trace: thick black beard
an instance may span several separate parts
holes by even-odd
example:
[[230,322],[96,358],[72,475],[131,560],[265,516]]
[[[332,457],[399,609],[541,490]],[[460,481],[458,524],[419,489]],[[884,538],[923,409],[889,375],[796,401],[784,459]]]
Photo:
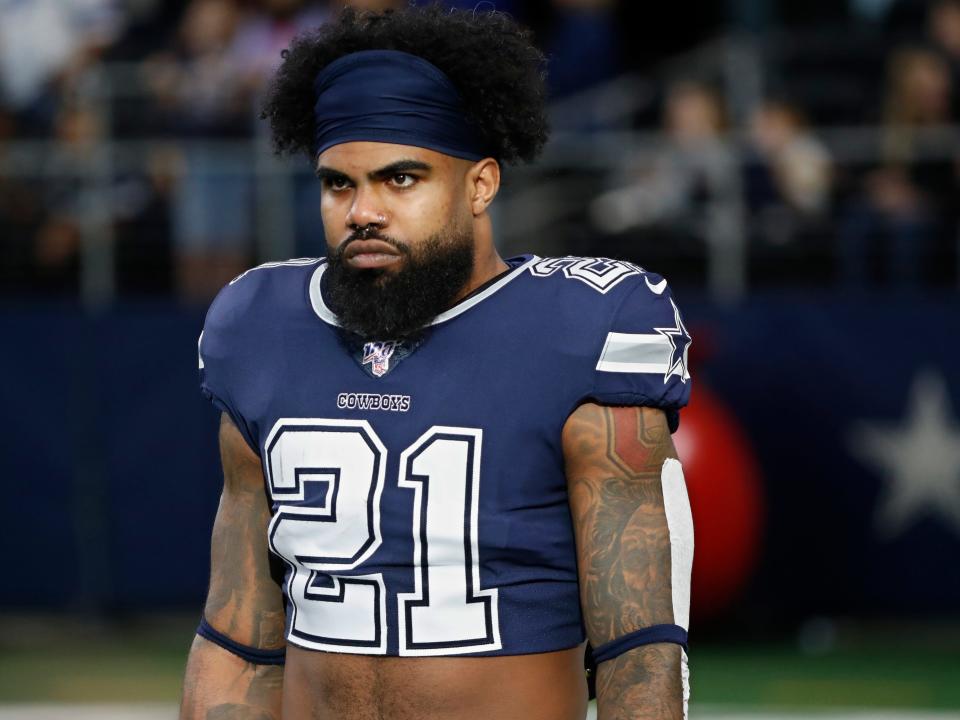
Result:
[[434,234],[421,243],[414,253],[407,244],[380,235],[364,234],[362,238],[383,240],[396,248],[403,257],[403,267],[397,271],[351,268],[343,260],[343,253],[353,238],[347,240],[333,252],[328,252],[329,265],[324,275],[326,299],[344,329],[359,336],[365,341],[409,340],[415,338],[439,314],[449,308],[468,282],[474,270],[474,240],[470,232],[451,232]]

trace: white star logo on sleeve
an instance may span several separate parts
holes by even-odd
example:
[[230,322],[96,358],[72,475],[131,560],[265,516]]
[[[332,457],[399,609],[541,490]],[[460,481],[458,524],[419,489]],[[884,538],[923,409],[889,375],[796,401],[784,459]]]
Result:
[[850,434],[850,449],[860,460],[880,470],[884,485],[875,515],[877,531],[887,539],[895,538],[924,517],[935,517],[947,524],[960,536],[960,426],[952,413],[946,384],[940,374],[928,369],[917,376],[911,386],[907,416],[900,426],[861,422]]
[[679,310],[671,297],[670,302],[674,312],[675,326],[666,328],[653,328],[656,332],[665,337],[669,341],[672,352],[664,377],[665,383],[671,374],[676,374],[680,376],[681,381],[685,383],[690,377],[688,369],[688,350],[692,340],[681,319]]

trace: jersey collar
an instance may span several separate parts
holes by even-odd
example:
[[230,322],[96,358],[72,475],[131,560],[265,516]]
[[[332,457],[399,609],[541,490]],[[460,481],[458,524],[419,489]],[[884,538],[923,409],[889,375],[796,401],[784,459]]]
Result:
[[[521,275],[527,268],[540,259],[537,255],[519,256],[525,259],[521,264],[506,273],[498,280],[480,291],[470,295],[434,318],[427,326],[439,325],[460,315],[492,295]],[[326,303],[321,293],[321,279],[327,267],[327,261],[322,261],[312,274],[309,285],[309,294],[312,307],[317,316],[323,321],[335,326],[340,326],[336,316]]]

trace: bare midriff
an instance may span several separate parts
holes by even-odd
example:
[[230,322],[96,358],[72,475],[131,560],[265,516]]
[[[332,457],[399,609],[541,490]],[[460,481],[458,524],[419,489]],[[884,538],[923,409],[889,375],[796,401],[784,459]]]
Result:
[[582,647],[540,654],[472,658],[450,657],[379,657],[310,651],[288,645],[284,675],[282,720],[583,720],[586,714],[587,698]]

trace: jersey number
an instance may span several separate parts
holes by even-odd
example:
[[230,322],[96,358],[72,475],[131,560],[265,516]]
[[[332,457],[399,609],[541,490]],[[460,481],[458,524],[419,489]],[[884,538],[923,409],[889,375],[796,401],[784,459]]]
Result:
[[[387,648],[387,590],[382,573],[348,574],[369,559],[382,543],[380,501],[384,486],[387,450],[367,421],[303,419],[279,420],[266,442],[265,469],[272,498],[279,506],[269,526],[269,547],[292,567],[286,590],[292,607],[290,634],[298,643],[315,649],[383,655]],[[401,454],[398,486],[414,491],[412,520],[414,592],[396,594],[400,655],[447,655],[500,649],[497,589],[480,589],[478,546],[479,477],[482,430],[433,426]]]

